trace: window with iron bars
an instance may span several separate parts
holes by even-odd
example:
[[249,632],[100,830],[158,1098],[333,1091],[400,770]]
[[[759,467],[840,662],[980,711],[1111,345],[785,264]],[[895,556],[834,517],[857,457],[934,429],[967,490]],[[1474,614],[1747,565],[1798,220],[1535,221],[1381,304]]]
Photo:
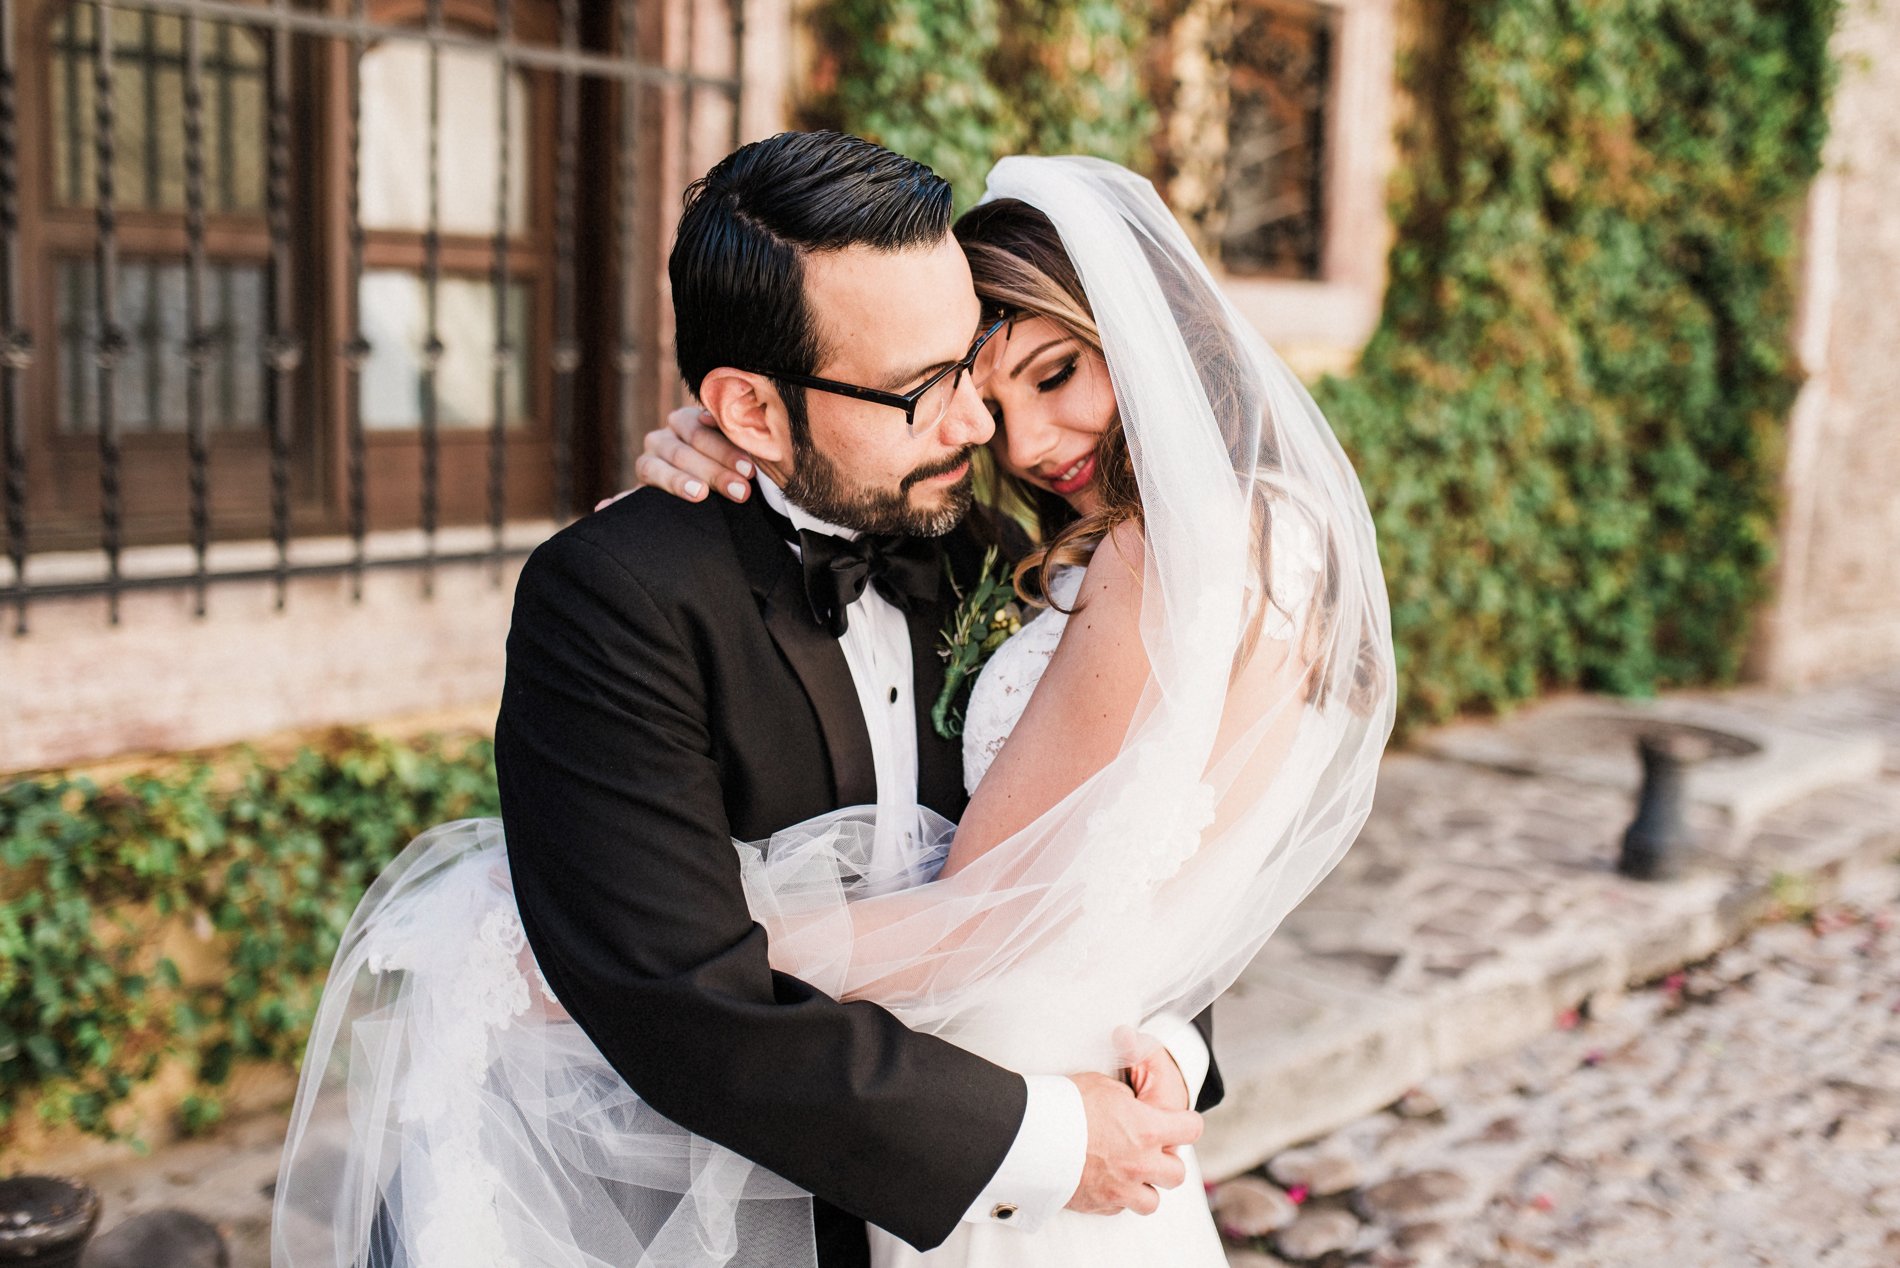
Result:
[[[671,385],[658,353],[660,252],[681,185],[738,137],[742,0],[708,26],[708,0],[687,0],[684,62],[663,66],[642,51],[668,45],[662,11],[630,0],[341,0],[319,8],[284,0],[0,0],[0,118],[33,126],[0,128],[0,396],[6,555],[0,590],[24,632],[30,599],[102,593],[116,621],[117,595],[130,586],[189,586],[203,612],[206,587],[228,577],[290,576],[393,566],[431,570],[447,557],[506,558],[514,522],[561,520],[612,486]],[[216,542],[263,539],[274,547],[268,568],[214,568]],[[189,546],[190,569],[126,571],[125,552],[154,544]],[[292,546],[319,537],[347,544],[316,563]],[[56,554],[93,568],[42,568]],[[707,124],[729,123],[708,154]],[[377,548],[398,529],[412,544]]]
[[1223,265],[1231,275],[1312,279],[1320,277],[1325,227],[1326,111],[1331,84],[1334,13],[1325,6],[1297,0],[1235,0],[1229,54],[1228,148],[1222,198],[1224,211],[1219,249]]

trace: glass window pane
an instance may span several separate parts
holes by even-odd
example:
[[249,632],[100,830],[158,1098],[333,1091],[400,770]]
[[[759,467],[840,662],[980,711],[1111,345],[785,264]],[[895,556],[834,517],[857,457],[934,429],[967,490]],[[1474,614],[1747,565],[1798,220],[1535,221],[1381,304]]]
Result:
[[1221,260],[1231,272],[1298,278],[1318,277],[1323,236],[1324,117],[1329,90],[1331,50],[1330,15],[1324,7],[1295,0],[1241,0],[1236,4],[1230,60],[1229,137],[1225,182]]
[[[428,227],[429,116],[427,48],[419,43],[392,41],[369,50],[362,59],[361,206],[361,219],[366,228],[423,231]],[[493,57],[471,50],[443,49],[439,60],[438,209],[442,232],[487,235],[495,231],[501,136],[497,95],[498,65]],[[511,233],[525,229],[527,209],[527,91],[525,75],[517,71],[510,75],[509,106],[508,223]]]
[[[178,260],[137,259],[121,262],[118,301],[128,347],[116,366],[113,400],[122,432],[183,432],[188,424],[187,377],[186,264]],[[264,375],[259,334],[265,324],[265,270],[261,264],[213,262],[206,267],[203,317],[212,337],[212,354],[203,376],[206,425],[213,430],[255,429],[263,425]],[[56,311],[58,334],[58,426],[65,433],[88,434],[98,429],[98,372],[95,354],[98,332],[94,262],[86,258],[56,261]]]
[[[371,430],[414,430],[422,422],[423,354],[428,330],[426,289],[420,276],[405,271],[366,270],[359,291],[360,326],[372,350],[362,369],[360,397],[364,428]],[[494,291],[489,281],[444,276],[437,291],[437,332],[444,349],[435,375],[438,426],[444,429],[486,428],[492,425],[495,328]],[[508,287],[508,339],[512,350],[503,380],[508,425],[518,427],[527,415],[526,341],[529,313],[528,285],[517,281]]]
[[[113,23],[115,200],[123,208],[182,211],[185,204],[184,139],[184,24],[179,16],[116,9]],[[265,55],[253,33],[220,23],[204,23],[201,34],[207,206],[218,211],[257,212],[264,206],[265,113]],[[54,189],[61,204],[86,207],[96,200],[96,11],[90,3],[70,5],[54,24],[49,82],[54,158]]]

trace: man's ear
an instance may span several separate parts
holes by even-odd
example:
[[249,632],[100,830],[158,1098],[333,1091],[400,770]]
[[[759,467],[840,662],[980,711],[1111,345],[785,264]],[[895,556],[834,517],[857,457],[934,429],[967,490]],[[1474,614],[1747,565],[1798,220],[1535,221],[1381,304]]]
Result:
[[767,474],[779,479],[789,466],[792,452],[788,414],[774,384],[767,377],[722,366],[709,372],[702,381],[698,395],[703,407],[713,415],[716,425],[729,441],[757,459]]

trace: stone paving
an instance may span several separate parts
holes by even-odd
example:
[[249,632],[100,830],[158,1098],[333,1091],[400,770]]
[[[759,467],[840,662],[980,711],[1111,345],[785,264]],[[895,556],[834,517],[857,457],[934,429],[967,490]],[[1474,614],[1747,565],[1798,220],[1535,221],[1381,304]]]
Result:
[[1230,1175],[1254,1166],[1272,1152],[1378,1108],[1429,1077],[1523,1044],[1548,1030],[1564,1011],[1711,954],[1731,942],[1778,904],[1815,901],[1865,881],[1900,852],[1900,675],[1808,696],[1744,691],[1708,704],[1771,723],[1797,740],[1806,732],[1830,743],[1849,735],[1886,739],[1885,760],[1857,766],[1852,781],[1811,793],[1750,822],[1736,822],[1708,805],[1691,811],[1709,846],[1686,879],[1665,883],[1630,882],[1613,871],[1621,835],[1633,815],[1631,791],[1606,783],[1506,771],[1406,751],[1386,757],[1371,819],[1344,861],[1295,912],[1217,1007],[1216,1040],[1228,1085],[1228,1101],[1211,1115],[1201,1153],[1208,1175]]
[[1610,1014],[1581,1017],[1518,1051],[1430,1080],[1390,1107],[1272,1159],[1261,1172],[1217,1188],[1210,1197],[1230,1240],[1233,1268],[1267,1268],[1290,1261],[1392,1268],[1543,1264],[1595,1268],[1870,1265],[1900,1261],[1900,902],[1865,909],[1825,908],[1810,920],[1769,926],[1709,961],[1626,997]]

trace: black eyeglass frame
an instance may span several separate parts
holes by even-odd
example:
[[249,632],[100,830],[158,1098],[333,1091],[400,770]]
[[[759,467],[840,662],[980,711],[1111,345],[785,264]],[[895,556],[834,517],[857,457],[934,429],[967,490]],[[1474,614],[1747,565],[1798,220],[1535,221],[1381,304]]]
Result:
[[899,394],[812,376],[763,370],[747,370],[775,380],[902,410],[905,414],[907,429],[915,434],[914,416],[917,404],[924,395],[947,376],[973,370],[975,360],[988,340],[1009,322],[1007,317],[998,320],[978,336],[964,358],[943,368],[911,392]]

